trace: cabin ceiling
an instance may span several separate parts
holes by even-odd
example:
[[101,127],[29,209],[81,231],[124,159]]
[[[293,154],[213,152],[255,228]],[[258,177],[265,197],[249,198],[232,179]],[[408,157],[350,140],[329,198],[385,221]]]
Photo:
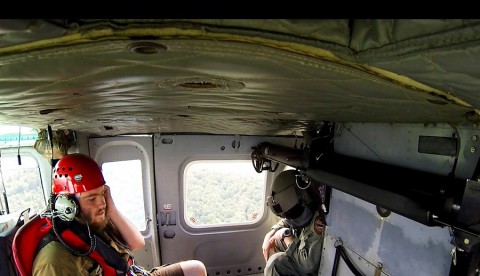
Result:
[[436,123],[467,124],[478,123],[480,71],[480,20],[189,20],[0,20],[0,124],[21,125],[41,129],[49,125],[56,129],[71,129],[95,136],[152,133],[189,133],[267,135],[287,135],[318,129],[323,121],[342,122]]

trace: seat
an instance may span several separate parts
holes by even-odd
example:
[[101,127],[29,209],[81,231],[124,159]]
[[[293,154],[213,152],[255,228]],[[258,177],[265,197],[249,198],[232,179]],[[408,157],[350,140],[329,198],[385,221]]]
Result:
[[[20,276],[31,276],[35,257],[39,246],[52,228],[52,224],[50,219],[36,215],[30,221],[19,228],[13,240],[12,250],[15,263]],[[103,269],[104,275],[113,276],[118,275],[117,271],[128,271],[128,266],[120,256],[116,254],[112,254],[109,250],[114,250],[107,246],[102,246],[102,242],[96,240],[96,250],[93,250],[89,255],[90,258],[98,263]],[[70,229],[61,230],[61,237],[71,245],[74,249],[85,253],[90,248],[90,244],[86,243],[80,236],[80,227],[76,226]],[[105,260],[100,251],[104,253],[108,256],[110,261]],[[83,235],[88,239],[88,236]]]
[[2,215],[3,219],[9,219],[7,220],[2,220],[2,230],[0,233],[0,275],[11,276],[15,276],[20,275],[16,267],[12,251],[12,245],[14,237],[19,229],[24,223],[24,222],[29,220],[29,214],[30,208],[26,208],[17,218],[16,214]]
[[32,276],[32,269],[37,247],[40,242],[48,233],[52,227],[49,219],[43,218],[39,215],[36,215],[29,221],[19,228],[13,240],[12,249],[14,260],[20,276]]

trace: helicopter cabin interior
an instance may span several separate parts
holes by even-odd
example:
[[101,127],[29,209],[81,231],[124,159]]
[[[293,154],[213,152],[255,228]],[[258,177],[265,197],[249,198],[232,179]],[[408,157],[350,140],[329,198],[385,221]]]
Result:
[[327,223],[318,275],[479,275],[480,255],[480,165],[480,93],[480,20],[394,19],[249,19],[0,19],[0,244],[2,251],[0,274],[4,275],[9,255],[8,238],[30,218],[43,213],[50,199],[52,187],[52,166],[62,153],[84,153],[95,159],[100,165],[118,208],[140,229],[146,243],[145,247],[134,252],[136,261],[147,268],[188,259],[201,259],[210,275],[263,275],[265,264],[261,246],[265,235],[278,219],[265,204],[272,182],[285,169],[297,169],[307,180],[320,184]]

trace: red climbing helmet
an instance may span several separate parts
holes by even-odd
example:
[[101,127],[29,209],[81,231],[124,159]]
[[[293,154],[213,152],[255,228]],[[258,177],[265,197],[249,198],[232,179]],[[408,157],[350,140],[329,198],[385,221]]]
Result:
[[97,188],[105,184],[102,172],[95,160],[88,156],[80,153],[73,154],[70,154],[65,156],[58,161],[53,171],[53,194],[72,194],[84,192]]

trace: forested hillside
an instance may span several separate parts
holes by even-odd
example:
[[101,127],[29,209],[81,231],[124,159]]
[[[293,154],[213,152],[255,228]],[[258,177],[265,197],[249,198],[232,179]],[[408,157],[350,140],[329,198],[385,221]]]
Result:
[[[212,166],[207,169],[200,166],[191,169],[187,177],[188,188],[186,192],[187,203],[186,212],[187,219],[193,224],[201,225],[234,223],[251,221],[257,219],[257,216],[262,214],[264,206],[264,175],[256,173],[250,163],[244,163],[236,168],[227,168],[220,164]],[[240,173],[245,171],[249,173]]]
[[[3,185],[4,185],[9,207],[11,213],[21,211],[28,207],[30,207],[32,211],[38,213],[45,209],[46,205],[41,187],[38,167],[30,167],[26,158],[22,161],[28,164],[20,166],[4,166],[1,171],[0,190],[3,194]],[[5,204],[4,198],[2,198],[2,203]]]

